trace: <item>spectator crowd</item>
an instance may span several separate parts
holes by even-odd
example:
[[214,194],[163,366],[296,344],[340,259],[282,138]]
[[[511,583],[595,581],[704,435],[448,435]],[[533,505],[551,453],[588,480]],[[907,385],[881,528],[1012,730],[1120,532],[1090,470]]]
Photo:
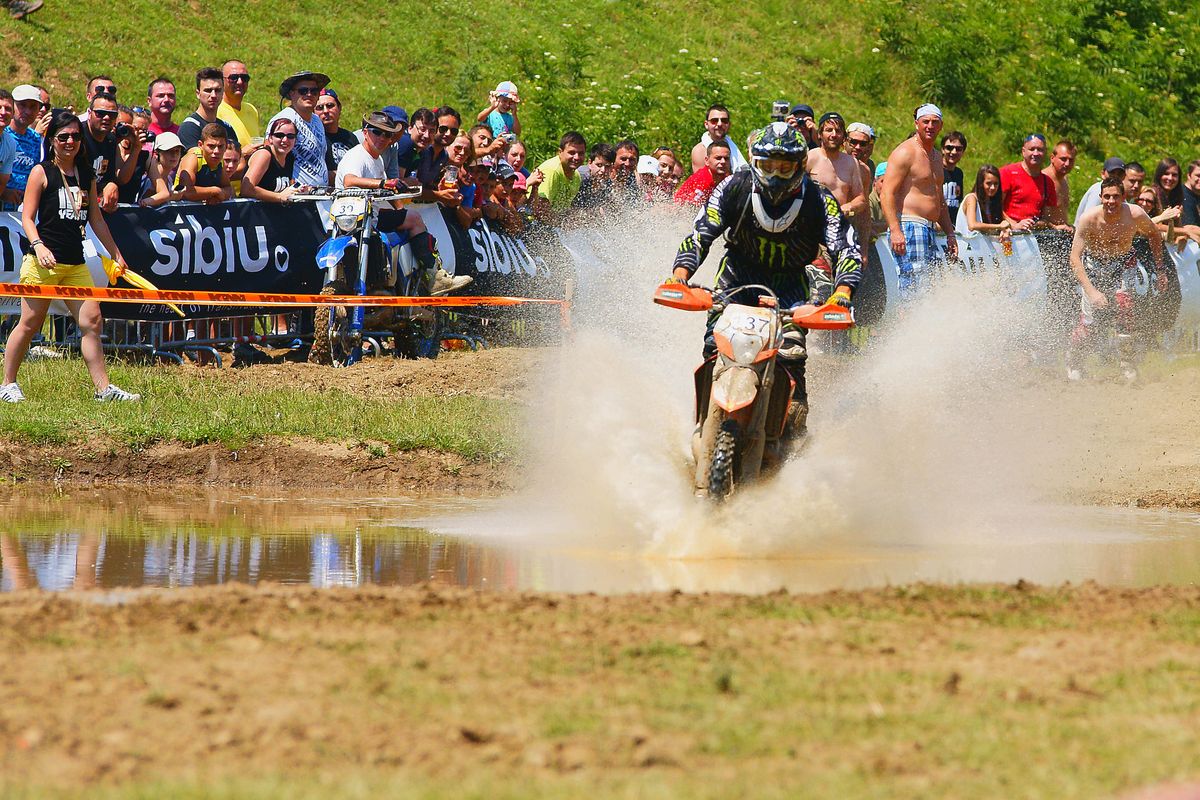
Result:
[[[303,187],[412,187],[422,201],[440,204],[465,228],[484,220],[514,234],[535,223],[572,225],[659,203],[702,208],[718,184],[747,165],[755,125],[739,130],[727,107],[715,102],[705,112],[698,141],[686,155],[664,146],[645,152],[636,141],[589,142],[576,130],[561,134],[556,153],[534,164],[522,139],[521,97],[513,81],[501,81],[464,126],[463,113],[448,105],[412,110],[391,104],[358,117],[344,115],[343,98],[325,73],[300,70],[278,84],[281,111],[268,117],[245,98],[254,73],[243,60],[199,69],[183,90],[194,95],[194,110],[181,116],[177,83],[162,75],[148,82],[144,99],[106,75],[93,76],[85,86],[85,109],[66,108],[78,118],[81,174],[94,182],[95,202],[101,212],[111,212],[121,203],[153,207],[178,200],[213,204],[240,197],[267,203],[285,202]],[[892,164],[874,161],[877,132],[868,121],[849,122],[836,110],[817,115],[811,105],[776,103],[775,115],[802,135],[809,148],[806,167],[811,177],[828,188],[864,244],[888,234],[903,280],[905,265],[925,252],[935,229],[948,236],[952,255],[956,236],[995,235],[1007,246],[1013,233],[1052,229],[1071,231],[1100,200],[1105,181],[1119,181],[1125,201],[1146,213],[1162,236],[1177,245],[1200,240],[1200,161],[1163,157],[1151,168],[1112,154],[1094,184],[1072,208],[1068,177],[1075,165],[1076,146],[1066,138],[1052,143],[1038,132],[1025,136],[1018,157],[1008,165],[978,164],[967,171],[968,137],[958,129],[941,133],[942,113],[931,105],[917,109],[915,132],[893,152]],[[62,136],[63,119],[45,88],[26,83],[0,92],[0,210],[17,211],[26,200],[30,175],[41,165],[43,177],[58,163],[50,133]],[[914,184],[940,181],[940,202],[912,218],[897,202]],[[423,224],[400,213],[389,218],[417,244],[424,233]]]

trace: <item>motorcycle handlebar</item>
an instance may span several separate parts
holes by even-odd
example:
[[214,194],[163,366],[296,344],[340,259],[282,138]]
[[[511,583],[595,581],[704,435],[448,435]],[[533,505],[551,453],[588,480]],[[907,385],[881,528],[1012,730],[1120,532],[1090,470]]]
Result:
[[420,188],[412,188],[407,186],[402,189],[367,189],[359,188],[319,190],[311,190],[301,194],[294,194],[289,199],[293,201],[318,201],[336,199],[347,197],[367,197],[375,200],[384,201],[411,199],[419,196],[421,192]]

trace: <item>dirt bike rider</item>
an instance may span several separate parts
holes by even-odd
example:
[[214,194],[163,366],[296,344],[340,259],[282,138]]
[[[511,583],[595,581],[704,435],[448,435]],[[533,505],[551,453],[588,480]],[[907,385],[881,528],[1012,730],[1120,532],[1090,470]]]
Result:
[[[719,235],[726,234],[726,251],[717,272],[717,292],[754,283],[768,286],[778,295],[781,308],[788,309],[808,303],[822,303],[829,299],[847,308],[862,276],[862,261],[854,230],[842,216],[837,199],[804,171],[808,150],[805,140],[786,123],[776,122],[754,134],[750,150],[751,167],[734,173],[719,184],[697,216],[692,233],[679,246],[673,267],[673,280],[686,283],[702,263]],[[805,378],[805,330],[792,325],[789,318],[785,325],[784,342],[778,353],[778,363],[795,382],[795,395],[789,409],[784,438],[795,438],[805,434],[808,406]],[[714,312],[709,317],[704,346],[706,360],[716,351],[712,331],[719,315]],[[812,263],[824,245],[832,268],[832,279]],[[835,287],[831,299],[824,294]]]

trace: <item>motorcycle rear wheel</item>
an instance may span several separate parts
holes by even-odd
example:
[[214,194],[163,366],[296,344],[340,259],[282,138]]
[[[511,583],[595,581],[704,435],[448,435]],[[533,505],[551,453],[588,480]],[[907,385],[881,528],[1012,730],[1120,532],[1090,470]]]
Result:
[[734,420],[727,419],[722,424],[716,438],[709,468],[708,485],[708,496],[715,502],[721,503],[732,493],[734,486],[734,468],[737,461],[739,427]]

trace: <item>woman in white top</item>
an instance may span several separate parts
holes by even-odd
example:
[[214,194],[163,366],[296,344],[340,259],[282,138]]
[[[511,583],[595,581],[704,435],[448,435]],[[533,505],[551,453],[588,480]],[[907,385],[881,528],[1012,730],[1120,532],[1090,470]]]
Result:
[[955,227],[957,235],[965,237],[979,234],[998,235],[1002,241],[1011,241],[1011,232],[1012,222],[1003,214],[1000,174],[998,168],[993,165],[985,164],[979,168],[973,188],[964,198],[959,210]]

